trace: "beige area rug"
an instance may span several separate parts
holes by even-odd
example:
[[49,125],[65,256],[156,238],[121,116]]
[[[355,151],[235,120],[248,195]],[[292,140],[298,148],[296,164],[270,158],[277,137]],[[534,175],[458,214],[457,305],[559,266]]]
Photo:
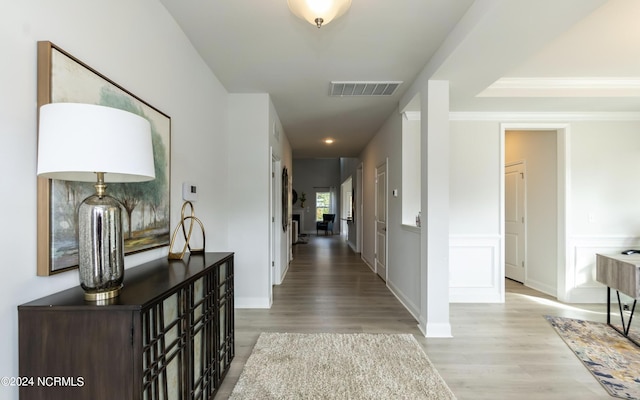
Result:
[[234,400],[249,399],[389,399],[456,399],[453,394],[431,363],[412,334],[338,334],[332,333],[310,334],[280,333],[262,333],[259,338],[230,397]]

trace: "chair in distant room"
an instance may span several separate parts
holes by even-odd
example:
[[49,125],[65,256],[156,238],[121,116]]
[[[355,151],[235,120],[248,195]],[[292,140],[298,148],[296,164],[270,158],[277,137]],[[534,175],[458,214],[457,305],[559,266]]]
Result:
[[323,214],[323,220],[321,221],[316,221],[317,235],[319,235],[319,230],[323,230],[326,236],[330,231],[332,236],[333,234],[333,227],[335,219],[335,214]]

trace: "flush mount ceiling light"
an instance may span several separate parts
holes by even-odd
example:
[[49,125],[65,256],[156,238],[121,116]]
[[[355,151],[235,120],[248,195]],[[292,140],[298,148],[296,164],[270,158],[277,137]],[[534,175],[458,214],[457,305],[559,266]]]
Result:
[[349,8],[351,4],[351,0],[288,0],[288,5],[291,11],[298,17],[320,28],[323,24],[325,25],[329,23],[334,19],[344,14]]
[[324,142],[327,144],[332,144],[334,143],[334,139],[330,138],[326,138],[328,139],[324,139]]

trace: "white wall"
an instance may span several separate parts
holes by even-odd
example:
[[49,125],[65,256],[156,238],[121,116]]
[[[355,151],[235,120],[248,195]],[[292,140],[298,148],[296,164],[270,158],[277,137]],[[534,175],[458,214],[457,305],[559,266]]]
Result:
[[228,197],[228,207],[225,211],[229,216],[228,239],[230,248],[237,252],[234,262],[235,270],[235,305],[239,308],[268,308],[271,304],[270,272],[271,274],[269,239],[271,223],[269,219],[270,213],[269,205],[271,177],[269,173],[271,166],[269,143],[270,129],[269,120],[269,94],[230,94],[229,99],[229,149],[228,160],[229,192],[219,194]]
[[[375,168],[386,160],[388,164],[388,199],[387,234],[388,240],[387,285],[417,320],[420,328],[427,337],[447,337],[451,335],[449,319],[449,248],[449,210],[450,206],[449,183],[449,154],[450,138],[448,82],[428,81],[427,86],[420,88],[422,121],[421,126],[421,208],[424,219],[420,230],[402,224],[402,140],[402,117],[398,112],[391,114],[360,156],[363,163],[363,237],[362,258],[371,266],[375,265]],[[397,188],[400,197],[393,197],[391,193]]]
[[[281,170],[285,166],[288,170],[290,182],[293,175],[293,170],[292,149],[274,106],[270,98],[269,103],[269,126],[272,128],[269,136],[269,142],[273,157],[279,161]],[[285,232],[281,227],[281,203],[275,205],[277,212],[276,220],[277,230],[279,237],[275,244],[280,243],[279,249],[275,249],[277,253],[276,260],[279,264],[275,271],[276,275],[273,284],[281,284],[286,274],[289,265],[291,249],[291,214],[287,215],[289,226]],[[276,176],[277,182],[281,183],[282,170],[280,171],[274,171]],[[281,186],[278,186],[278,193],[276,193],[276,199],[281,199]],[[289,205],[288,209],[292,211],[291,199],[291,195],[289,195]],[[291,182],[289,187],[291,191]]]
[[[449,319],[449,289],[448,285],[450,273],[449,230],[449,210],[450,206],[449,183],[449,154],[450,138],[448,82],[428,81],[427,86],[420,88],[422,121],[420,125],[421,135],[421,204],[423,223],[419,230],[402,224],[402,140],[402,117],[399,112],[391,114],[360,156],[364,166],[363,171],[363,241],[362,258],[371,266],[375,265],[375,168],[387,160],[388,164],[388,200],[387,233],[388,240],[387,285],[417,320],[424,334],[431,337],[446,337],[451,335]],[[393,197],[392,193],[397,188],[400,197]]]
[[[388,168],[389,174],[387,183],[389,188],[394,188],[402,183],[395,180],[394,176],[400,168],[399,162],[401,158],[399,139],[394,141],[394,135],[398,136],[401,129],[400,120],[400,114],[395,113],[390,116],[360,155],[363,165],[363,226],[362,259],[374,269],[375,263],[375,181],[376,168],[388,159]],[[387,231],[390,239],[394,234],[396,202],[388,200]],[[389,246],[388,256],[391,261],[393,246]],[[392,263],[389,261],[389,268]]]
[[[531,127],[544,123],[566,125],[567,135],[566,157],[568,161],[567,171],[558,163],[559,176],[566,174],[567,197],[566,254],[557,254],[561,261],[557,295],[569,302],[605,302],[605,289],[595,281],[595,253],[600,252],[617,252],[628,247],[640,247],[640,208],[635,200],[640,194],[640,185],[632,184],[640,168],[640,123],[637,115],[621,114],[560,114],[529,117],[536,121]],[[514,114],[476,114],[468,116],[463,113],[453,113],[451,124],[451,172],[450,177],[451,211],[450,227],[451,239],[450,262],[451,300],[470,302],[500,302],[503,298],[501,255],[503,251],[501,243],[502,234],[500,201],[502,194],[501,153],[503,149],[500,120],[527,126],[527,118]],[[564,237],[559,229],[560,241]]]
[[[77,271],[71,271],[48,277],[36,277],[36,42],[42,39],[51,41],[168,115],[172,118],[172,138],[171,205],[172,229],[178,219],[181,205],[181,183],[188,180],[199,185],[199,199],[195,206],[197,214],[207,229],[207,251],[230,250],[227,238],[227,198],[223,194],[228,192],[227,173],[227,93],[196,52],[166,10],[155,0],[95,2],[76,0],[47,1],[31,0],[23,2],[4,2],[0,20],[0,35],[3,45],[3,72],[0,76],[0,167],[9,173],[3,175],[2,184],[8,194],[0,198],[0,210],[3,228],[0,232],[0,250],[2,254],[0,292],[0,317],[3,322],[0,332],[0,376],[18,376],[18,350],[17,305],[78,284]],[[126,257],[126,267],[166,255],[167,248]],[[19,394],[15,388],[0,387],[0,398],[17,399]]]
[[605,301],[605,291],[599,283],[595,282],[595,252],[618,252],[627,248],[640,248],[640,185],[635,185],[640,167],[640,120],[634,121],[581,121],[572,123],[571,142],[571,161],[569,166],[571,173],[571,203],[569,229],[569,257],[567,261],[566,288],[569,300],[578,302]]
[[[398,112],[394,112],[385,122],[375,136],[360,155],[363,165],[363,225],[362,258],[372,268],[375,264],[375,173],[376,167],[388,160],[388,213],[387,217],[388,259],[387,269],[388,273],[387,285],[409,311],[417,319],[420,313],[420,231],[404,229],[402,225],[402,141],[397,139],[401,137],[402,127],[402,115]],[[398,189],[400,197],[393,197],[391,193],[393,189]]]
[[454,121],[450,123],[450,231],[451,236],[466,235],[473,235],[478,236],[493,235],[499,233],[499,204],[497,196],[499,189],[499,183],[496,179],[500,157],[500,135],[499,124],[494,122],[475,122]]
[[449,188],[450,164],[449,81],[429,80],[420,93],[421,125],[421,208],[425,222],[421,224],[421,256],[420,260],[421,302],[420,327],[427,337],[451,337],[451,328],[449,320],[449,303],[442,300],[450,298],[449,281],[449,251],[450,241],[449,237],[450,201]]
[[[289,247],[288,235],[290,231],[284,232],[278,220],[276,230],[280,246],[276,251],[280,264],[278,270],[279,274],[273,280],[271,262],[271,201],[271,169],[273,156],[280,161],[280,168],[292,168],[291,148],[274,107],[268,94],[229,94],[229,106],[228,153],[225,157],[228,162],[228,191],[218,193],[222,197],[226,197],[228,202],[227,208],[222,210],[228,217],[228,245],[235,253],[235,307],[240,308],[270,308],[272,300],[272,284],[280,282],[287,270]],[[276,180],[281,180],[282,170],[274,171]],[[275,209],[281,209],[281,203],[277,203]],[[276,195],[276,200],[280,200],[280,195]]]
[[501,164],[503,157],[500,126],[499,122],[471,121],[450,121],[450,298],[452,302],[504,302],[504,274],[501,262],[501,239],[502,235],[501,216]]

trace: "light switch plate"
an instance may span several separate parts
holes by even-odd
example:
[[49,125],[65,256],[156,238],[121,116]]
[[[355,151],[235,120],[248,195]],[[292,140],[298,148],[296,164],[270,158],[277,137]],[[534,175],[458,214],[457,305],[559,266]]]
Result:
[[183,200],[188,201],[196,201],[198,198],[197,190],[197,186],[194,184],[188,182],[184,182],[183,185],[182,189],[183,195]]

